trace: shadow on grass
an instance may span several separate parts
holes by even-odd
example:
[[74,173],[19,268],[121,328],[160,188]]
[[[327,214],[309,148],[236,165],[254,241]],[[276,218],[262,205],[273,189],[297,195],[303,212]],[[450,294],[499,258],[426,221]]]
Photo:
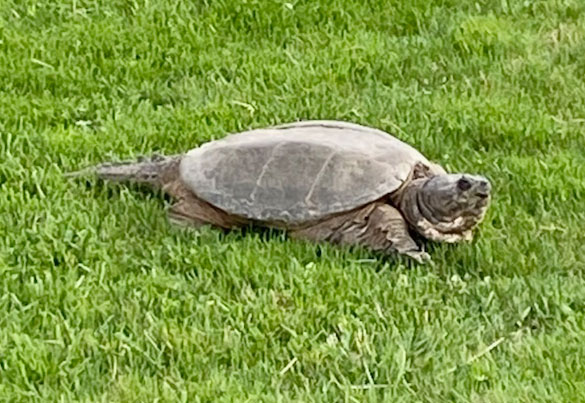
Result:
[[[335,251],[335,257],[342,260],[360,263],[372,263],[371,268],[376,272],[380,272],[386,269],[401,266],[411,269],[422,266],[431,266],[432,264],[421,265],[410,258],[394,253],[387,253],[368,250],[365,246],[358,246],[338,245],[324,241],[314,242],[290,237],[286,230],[264,227],[253,223],[236,229],[225,229],[209,225],[208,227],[220,233],[222,237],[228,237],[232,240],[241,241],[248,237],[252,237],[263,243],[267,243],[275,241],[310,245],[314,246],[313,258],[321,259],[324,254],[329,255],[330,251]],[[120,199],[124,189],[129,190],[141,200],[155,200],[163,207],[174,204],[173,198],[164,192],[146,184],[132,183],[117,184],[99,179],[85,178],[80,185],[95,195],[101,195],[109,199]],[[413,234],[418,244],[423,246],[427,252],[431,253],[437,246]],[[175,227],[193,230],[196,226],[174,224]]]

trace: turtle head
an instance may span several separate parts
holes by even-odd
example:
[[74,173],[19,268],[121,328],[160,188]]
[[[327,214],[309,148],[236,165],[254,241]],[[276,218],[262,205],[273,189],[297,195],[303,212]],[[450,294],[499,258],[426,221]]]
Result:
[[488,204],[491,191],[491,186],[489,181],[485,177],[466,174],[446,174],[435,176],[426,181],[419,191],[418,196],[419,205],[429,220],[443,222],[454,222],[458,217],[473,216],[478,216],[483,214]]
[[440,174],[419,182],[409,202],[412,206],[409,220],[416,230],[428,239],[447,242],[454,242],[471,239],[472,235],[471,231],[483,218],[489,204],[491,193],[491,184],[485,177],[468,174]]

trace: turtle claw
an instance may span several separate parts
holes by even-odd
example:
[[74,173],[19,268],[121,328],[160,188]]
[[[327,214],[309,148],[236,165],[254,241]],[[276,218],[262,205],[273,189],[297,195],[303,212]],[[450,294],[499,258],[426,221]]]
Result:
[[420,264],[424,264],[431,263],[432,261],[431,256],[427,253],[423,251],[418,251],[414,252],[409,252],[405,254]]

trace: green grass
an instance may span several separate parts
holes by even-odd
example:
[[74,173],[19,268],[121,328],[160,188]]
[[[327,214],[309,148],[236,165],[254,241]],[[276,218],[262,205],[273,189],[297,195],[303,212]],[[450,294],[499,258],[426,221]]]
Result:
[[[170,402],[181,401],[469,401],[484,402],[585,401],[585,3],[579,0],[442,0],[198,1],[144,0],[2,0],[0,12],[0,401]],[[436,264],[422,267],[357,250],[288,240],[282,233],[221,233],[209,228],[196,231],[173,227],[165,220],[166,199],[134,187],[63,179],[63,173],[105,160],[126,159],[153,152],[177,153],[231,132],[299,119],[342,119],[370,125],[395,133],[450,170],[483,173],[494,182],[494,203],[472,244],[428,246]]]

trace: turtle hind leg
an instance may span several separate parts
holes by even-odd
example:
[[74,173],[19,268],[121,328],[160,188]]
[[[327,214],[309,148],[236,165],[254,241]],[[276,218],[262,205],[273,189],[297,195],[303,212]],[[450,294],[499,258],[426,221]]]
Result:
[[374,251],[386,253],[398,253],[409,257],[422,264],[430,260],[429,255],[420,248],[412,238],[408,230],[408,225],[399,211],[390,205],[380,202],[369,204],[360,209],[336,216],[307,227],[292,231],[291,237],[316,241],[325,241],[345,245],[360,245]]
[[242,218],[231,215],[224,211],[213,206],[197,197],[187,189],[181,186],[181,187],[173,189],[174,196],[179,198],[175,204],[171,206],[167,214],[170,222],[184,226],[198,227],[208,225],[226,229],[240,228],[248,224],[248,221]]

